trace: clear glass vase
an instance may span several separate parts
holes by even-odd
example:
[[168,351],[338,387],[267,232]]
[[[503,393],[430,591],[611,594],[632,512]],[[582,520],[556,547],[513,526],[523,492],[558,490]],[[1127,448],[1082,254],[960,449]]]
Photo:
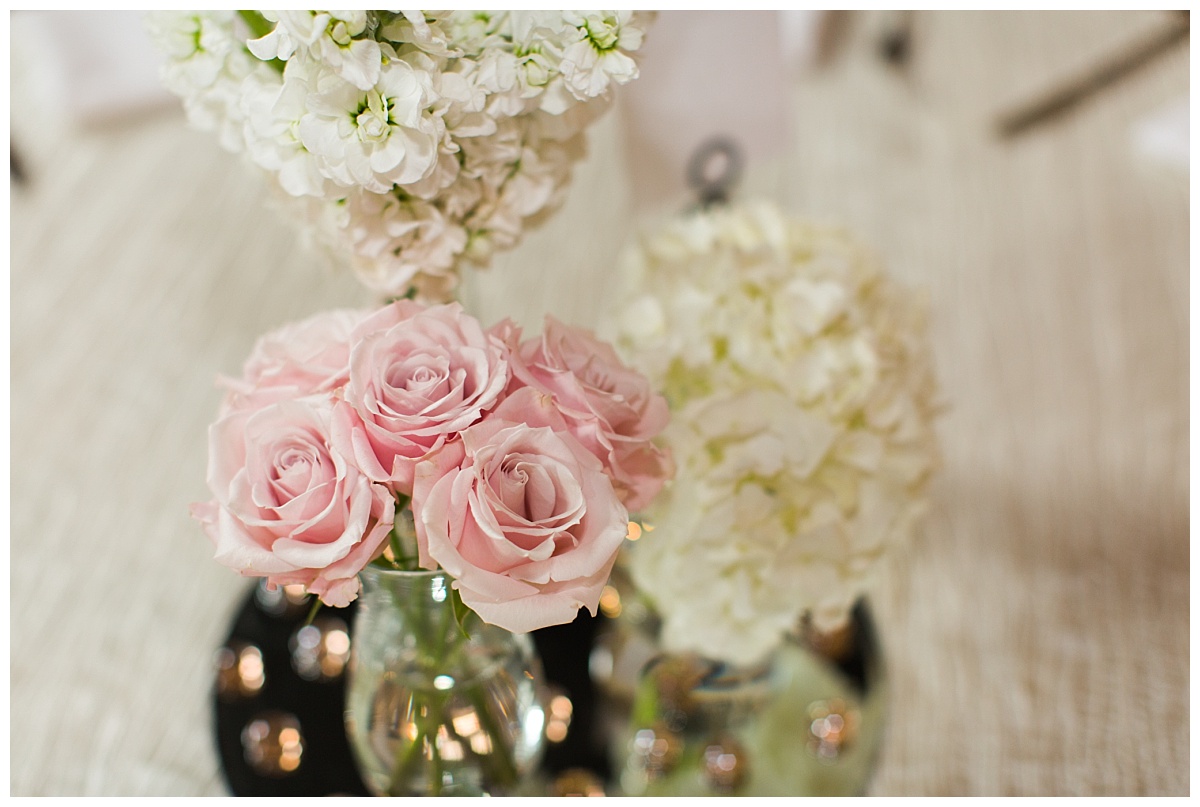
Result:
[[634,602],[593,650],[592,666],[619,720],[610,729],[612,761],[622,796],[823,796],[862,795],[867,787],[882,740],[885,711],[885,672],[877,639],[865,602],[858,603],[847,626],[833,635],[806,630],[785,641],[765,662],[752,665],[729,664],[695,655],[662,653],[656,644],[656,617]]
[[406,796],[417,795],[450,796],[517,794],[539,761],[543,744],[542,672],[530,639],[482,622],[470,611],[461,628],[455,617],[450,578],[441,572],[404,572],[369,566],[361,572],[362,594],[352,633],[353,654],[349,672],[346,721],[351,746],[365,785],[378,795]]

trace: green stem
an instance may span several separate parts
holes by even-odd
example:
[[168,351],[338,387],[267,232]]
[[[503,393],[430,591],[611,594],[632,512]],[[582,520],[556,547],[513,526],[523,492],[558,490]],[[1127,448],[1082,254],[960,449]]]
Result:
[[407,780],[413,768],[420,758],[424,737],[421,732],[406,746],[402,746],[404,753],[396,755],[395,764],[392,770],[390,779],[389,794],[393,796],[407,795],[399,790],[401,784]]
[[490,738],[493,745],[491,757],[495,766],[494,770],[498,782],[511,786],[517,782],[517,773],[512,756],[512,749],[505,744],[505,736],[488,707],[481,688],[476,685],[466,688],[466,693],[477,713],[481,726]]
[[[448,735],[461,745],[467,764],[480,766],[490,781],[505,787],[515,786],[518,776],[512,749],[500,722],[489,708],[485,687],[471,681],[475,671],[468,668],[465,650],[469,636],[459,618],[457,596],[446,577],[446,599],[435,605],[427,587],[412,586],[391,606],[407,612],[406,624],[420,655],[421,678],[427,683],[411,693],[408,713],[416,734],[410,742],[406,736],[397,744],[388,792],[396,796],[406,795],[421,765],[428,765],[427,782],[428,794],[436,796],[444,792],[444,777],[449,765],[462,765],[443,758],[438,742],[443,725]],[[490,741],[489,753],[478,753],[471,747],[470,738],[461,736],[453,726],[451,708],[456,693],[468,700],[478,717],[480,729]],[[457,679],[452,689],[438,690],[434,682],[439,675],[451,675]]]
[[[434,735],[430,742],[431,752],[431,770],[430,774],[431,796],[439,796],[441,792],[443,773],[442,759],[437,744],[437,736],[439,727],[450,722],[445,709],[449,694],[445,694],[440,697],[435,696],[434,700],[438,700],[437,709],[431,708],[429,714]],[[446,612],[451,609],[442,607],[437,609],[434,641],[435,645],[434,663],[430,671],[433,675],[443,674],[447,667],[447,636]],[[449,581],[446,580],[447,588],[446,592],[448,597]]]
[[433,733],[430,742],[430,756],[431,770],[430,775],[431,795],[435,797],[440,796],[442,787],[443,769],[441,756],[437,744],[437,729],[442,723],[441,717],[444,713],[441,707],[435,711],[431,709],[429,716],[432,720]]
[[306,619],[304,625],[307,626],[312,624],[317,614],[320,610],[323,604],[319,597],[314,597],[313,601]]
[[395,512],[396,516],[392,529],[389,533],[389,544],[395,559],[394,566],[402,570],[414,571],[419,568],[419,558],[415,546],[411,546],[412,554],[408,544],[415,544],[415,535],[401,535],[400,530],[408,524],[404,514],[411,498],[403,494],[398,494]]

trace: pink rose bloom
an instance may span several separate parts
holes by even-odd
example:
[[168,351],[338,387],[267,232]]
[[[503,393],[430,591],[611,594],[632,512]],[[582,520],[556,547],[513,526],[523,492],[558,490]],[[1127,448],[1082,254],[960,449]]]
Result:
[[[513,422],[493,414],[416,467],[413,501],[420,561],[423,568],[444,568],[453,578],[464,603],[488,622],[516,633],[572,621],[581,607],[595,614],[599,598],[628,529],[628,517],[599,461],[567,432]],[[542,415],[531,411],[529,420],[537,421]],[[532,406],[537,395],[531,394],[525,401]]]
[[402,299],[365,320],[355,332],[350,357],[349,379],[344,391],[344,402],[337,405],[333,423],[333,443],[375,482],[386,483],[399,493],[411,494],[415,465],[479,419],[500,400],[509,379],[507,352],[499,339],[486,333],[476,319],[464,313],[458,303],[427,307]]
[[646,377],[622,363],[611,346],[595,338],[590,332],[567,326],[547,315],[542,336],[525,341],[512,361],[514,380],[509,390],[524,384],[550,395],[564,416],[572,433],[604,464],[623,503],[633,512],[647,506],[674,471],[669,455],[650,442],[667,426],[668,408],[665,398],[655,393]]
[[219,384],[229,390],[222,412],[245,408],[252,408],[285,398],[296,398],[315,393],[329,392],[344,384],[348,376],[351,333],[368,313],[362,310],[341,309],[320,313],[304,320],[286,325],[259,338],[244,366],[241,379],[223,378]]
[[333,399],[320,397],[277,402],[256,410],[234,410],[210,427],[209,487],[216,499],[192,506],[192,512],[216,546],[216,560],[246,576],[266,577],[272,586],[299,583],[331,606],[345,606],[358,595],[357,573],[381,552],[394,520],[395,500],[385,487],[372,482],[329,445],[328,434]]

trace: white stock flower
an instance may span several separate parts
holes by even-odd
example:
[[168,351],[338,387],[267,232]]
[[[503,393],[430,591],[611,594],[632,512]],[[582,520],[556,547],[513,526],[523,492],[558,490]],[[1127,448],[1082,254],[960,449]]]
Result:
[[392,59],[381,71],[377,85],[364,91],[332,72],[320,69],[309,80],[309,93],[306,99],[307,112],[298,124],[299,137],[306,149],[318,157],[321,173],[344,188],[360,188],[373,193],[387,193],[395,185],[404,185],[422,180],[435,168],[441,132],[437,121],[423,112],[433,96],[430,76],[401,59]]
[[874,257],[839,230],[790,219],[770,204],[749,204],[696,213],[676,220],[626,253],[622,267],[634,289],[618,325],[618,347],[665,393],[672,406],[672,422],[664,436],[678,466],[675,482],[655,502],[650,517],[656,529],[629,552],[630,574],[661,612],[665,646],[745,662],[763,657],[808,614],[819,628],[836,627],[867,588],[885,552],[907,540],[924,509],[927,484],[938,460],[933,424],[938,405],[921,304],[882,273]]
[[232,12],[159,12],[148,13],[146,20],[148,32],[156,39],[168,60],[164,73],[164,80],[169,88],[176,91],[209,86],[215,81],[222,70],[227,56],[238,46],[232,32]]
[[364,91],[372,89],[379,80],[382,54],[379,43],[369,38],[361,38],[367,27],[367,11],[265,11],[261,13],[265,19],[277,23],[274,29],[263,37],[247,42],[247,47],[257,57],[265,61],[274,59],[289,60],[300,50],[312,60],[326,65],[339,77]]
[[279,185],[291,196],[324,196],[327,179],[321,172],[318,158],[303,145],[299,133],[299,124],[306,111],[307,83],[290,64],[285,72],[291,74],[281,83],[270,75],[249,77],[242,86],[242,112],[246,119],[246,135],[247,153],[257,165],[277,175]]
[[[430,302],[453,292],[461,263],[487,266],[494,251],[511,247],[562,203],[573,165],[584,155],[584,132],[609,105],[609,85],[628,82],[637,72],[627,53],[639,49],[649,15],[624,12],[326,11],[161,12],[149,16],[148,29],[168,56],[163,79],[182,98],[193,125],[217,131],[223,145],[271,173],[284,193],[299,200],[294,206],[324,245],[371,287],[393,297],[415,290]],[[577,56],[563,62],[570,47]]]
[[608,90],[610,83],[624,84],[638,77],[638,66],[629,53],[638,50],[642,44],[646,21],[643,15],[628,11],[594,11],[590,12],[564,12],[564,20],[575,26],[578,39],[563,49],[559,67],[567,87],[576,98],[583,100],[601,95]]
[[443,214],[436,205],[419,199],[401,198],[395,193],[381,194],[359,191],[351,193],[341,204],[326,208],[327,214],[320,219],[319,236],[332,253],[348,245],[350,249],[349,263],[365,285],[388,296],[394,289],[412,287],[426,290],[423,299],[437,299],[430,292],[449,292],[456,284],[453,273],[456,258],[464,249],[467,238],[465,230]]
[[512,36],[506,34],[510,12],[481,10],[471,11],[460,10],[449,12],[441,22],[441,26],[449,40],[463,57],[472,60],[478,60],[490,53],[505,49]]
[[443,26],[454,12],[412,11],[403,11],[387,22],[382,22],[379,34],[382,38],[395,43],[408,43],[435,57],[456,57],[462,55],[460,44],[445,32]]
[[234,12],[196,11],[192,12],[164,11],[149,13],[146,19],[147,33],[160,44],[167,58],[161,72],[163,81],[169,90],[181,96],[189,122],[197,128],[216,132],[222,146],[231,151],[241,151],[245,144],[243,137],[243,116],[240,109],[240,88],[243,80],[263,67],[243,49],[234,32]]

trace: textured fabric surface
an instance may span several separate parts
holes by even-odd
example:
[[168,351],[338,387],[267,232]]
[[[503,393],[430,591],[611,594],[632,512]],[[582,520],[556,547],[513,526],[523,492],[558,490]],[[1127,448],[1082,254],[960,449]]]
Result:
[[[883,14],[854,15],[829,66],[796,79],[794,150],[779,164],[751,166],[742,194],[768,194],[800,214],[843,223],[881,252],[896,275],[929,290],[935,351],[947,408],[941,429],[945,458],[923,538],[892,566],[874,601],[890,669],[889,738],[870,792],[877,795],[1186,794],[1189,790],[1189,190],[1187,173],[1145,158],[1132,144],[1137,122],[1188,92],[1188,45],[1181,46],[1052,123],[1005,142],[993,134],[997,114],[1090,67],[1168,21],[1164,13],[917,13],[910,64],[896,71],[877,57]],[[369,302],[368,294],[309,250],[271,208],[263,183],[208,135],[187,129],[177,109],[80,130],[49,94],[19,16],[13,18],[12,132],[30,179],[11,191],[10,777],[12,795],[222,795],[210,724],[211,661],[246,583],[211,560],[211,548],[186,510],[205,494],[206,429],[216,410],[215,373],[236,372],[258,334],[322,308]],[[464,298],[486,322],[508,314],[534,328],[547,310],[567,321],[595,327],[612,297],[606,270],[632,224],[628,171],[649,170],[623,151],[619,113],[601,124],[565,210],[468,286]]]

